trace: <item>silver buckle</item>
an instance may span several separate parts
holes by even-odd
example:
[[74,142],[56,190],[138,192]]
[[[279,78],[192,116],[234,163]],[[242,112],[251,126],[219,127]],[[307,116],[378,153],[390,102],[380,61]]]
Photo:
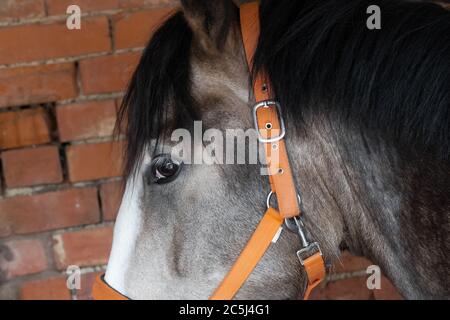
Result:
[[[258,140],[262,143],[273,143],[279,141],[284,138],[284,137],[286,133],[284,120],[282,114],[281,106],[278,102],[271,100],[266,100],[256,104],[253,108],[253,115],[254,125],[256,129],[258,137]],[[262,136],[258,125],[257,112],[259,108],[268,108],[272,106],[276,106],[280,125],[281,132],[278,136],[267,139]]]
[[305,232],[305,227],[300,217],[294,217],[289,219],[285,219],[285,225],[289,230],[297,233],[300,239],[301,244],[302,248],[297,251],[297,256],[302,266],[304,266],[304,261],[318,252],[322,257],[322,252],[318,242],[314,242],[310,243],[307,238]]
[[[318,243],[316,242],[312,242],[314,243],[311,243],[307,246],[297,251],[297,256],[302,266],[304,266],[304,264],[305,260],[306,260],[318,252],[322,257],[322,252],[320,247]],[[307,254],[309,255],[304,255]]]

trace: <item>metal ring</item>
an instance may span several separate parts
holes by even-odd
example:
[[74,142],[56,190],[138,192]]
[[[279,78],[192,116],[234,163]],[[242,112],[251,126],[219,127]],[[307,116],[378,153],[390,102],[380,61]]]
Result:
[[[274,192],[272,191],[270,191],[267,197],[266,202],[267,209],[269,209],[271,207],[270,204],[271,199],[274,194]],[[302,201],[301,194],[297,193],[298,203],[300,207],[302,203]]]
[[287,218],[285,218],[284,224],[288,230],[294,233],[298,233],[299,228],[303,228],[305,227],[303,222],[302,217],[298,216],[297,217]]

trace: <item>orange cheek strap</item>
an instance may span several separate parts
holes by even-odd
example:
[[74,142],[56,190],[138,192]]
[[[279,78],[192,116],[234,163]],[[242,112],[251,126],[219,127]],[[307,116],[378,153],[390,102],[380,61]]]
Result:
[[279,230],[284,220],[275,209],[269,207],[244,249],[218,288],[210,298],[210,300],[231,300],[245,282],[258,263],[261,259],[268,248],[272,240]]

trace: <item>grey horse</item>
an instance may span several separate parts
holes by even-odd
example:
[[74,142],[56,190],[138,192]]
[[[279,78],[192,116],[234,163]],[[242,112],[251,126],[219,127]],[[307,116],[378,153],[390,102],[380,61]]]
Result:
[[[272,94],[282,106],[287,128],[286,140],[292,168],[302,199],[304,221],[310,236],[320,243],[327,265],[338,263],[342,248],[367,257],[379,266],[406,299],[449,299],[450,154],[450,13],[436,4],[393,0],[267,1],[260,3],[261,35],[254,59],[254,70],[265,70],[273,86]],[[231,0],[206,1],[184,0],[180,11],[172,15],[152,37],[133,76],[119,115],[119,127],[123,129],[127,140],[125,191],[115,227],[113,246],[105,277],[108,284],[131,299],[206,299],[212,294],[236,259],[264,213],[269,185],[258,164],[183,164],[169,156],[176,142],[171,139],[173,130],[180,128],[192,133],[195,121],[202,121],[203,131],[213,128],[219,130],[253,128],[251,110],[254,100],[251,91],[252,74],[247,66],[240,31],[238,6]],[[304,275],[295,253],[300,248],[296,234],[283,231],[277,243],[272,245],[237,295],[236,299],[295,299],[303,289]],[[367,7],[376,3],[381,8],[381,30],[367,29]],[[206,148],[206,141],[191,146],[200,152]]]

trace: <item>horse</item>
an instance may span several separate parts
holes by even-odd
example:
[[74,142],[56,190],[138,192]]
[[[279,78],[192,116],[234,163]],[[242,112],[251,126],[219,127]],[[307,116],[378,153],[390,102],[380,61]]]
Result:
[[[402,0],[334,0],[314,1],[260,0],[260,34],[251,70],[247,65],[240,29],[238,2],[229,0],[183,0],[180,7],[153,34],[132,77],[119,112],[117,127],[126,140],[124,194],[115,226],[112,248],[104,279],[107,284],[130,299],[206,299],[212,294],[235,261],[264,212],[269,185],[258,164],[228,165],[216,160],[211,164],[184,163],[172,158],[173,131],[180,128],[192,134],[196,122],[201,121],[204,130],[252,129],[251,109],[255,101],[251,89],[257,72],[263,71],[270,80],[271,95],[282,107],[286,128],[286,143],[294,177],[302,198],[303,220],[311,237],[319,242],[326,266],[338,265],[343,248],[375,262],[406,299],[449,299],[449,277],[450,147],[450,12],[437,4]],[[235,298],[240,299],[296,299],[304,288],[305,275],[295,254],[300,242],[295,234],[283,231],[277,242],[270,247]],[[381,8],[381,28],[367,28],[367,7],[375,4]],[[191,148],[203,151],[207,143],[201,140]]]

